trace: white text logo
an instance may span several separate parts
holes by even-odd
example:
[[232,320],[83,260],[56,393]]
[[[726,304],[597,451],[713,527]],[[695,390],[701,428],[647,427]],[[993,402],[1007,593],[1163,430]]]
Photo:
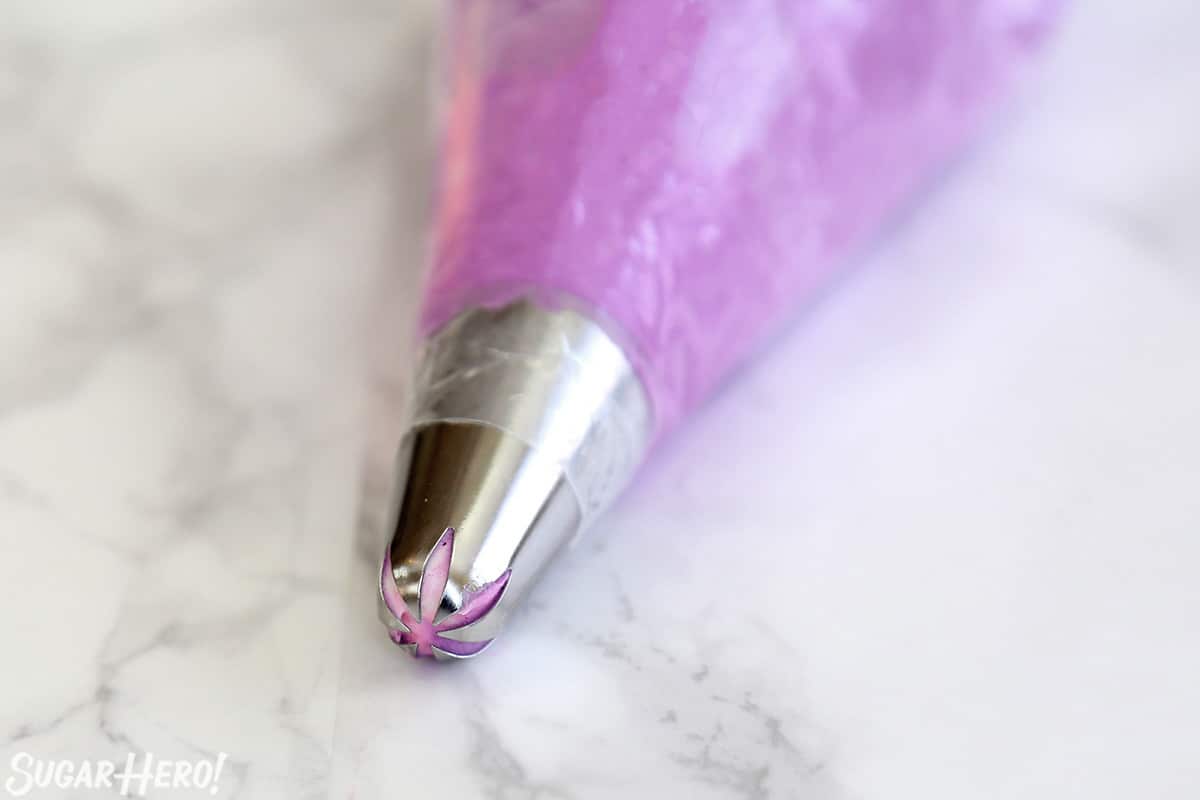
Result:
[[216,758],[191,761],[156,759],[152,753],[128,754],[123,764],[107,760],[54,760],[38,759],[26,752],[19,752],[12,757],[10,764],[11,774],[3,785],[11,796],[22,797],[38,789],[54,788],[65,789],[97,789],[114,790],[122,796],[144,796],[149,789],[208,789],[212,795],[218,794],[221,774],[228,756],[222,752]]

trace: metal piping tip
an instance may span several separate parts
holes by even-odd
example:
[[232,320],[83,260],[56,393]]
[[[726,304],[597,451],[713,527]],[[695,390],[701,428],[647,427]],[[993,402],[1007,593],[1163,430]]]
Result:
[[548,310],[524,299],[495,310],[475,309],[457,318],[427,342],[416,384],[418,413],[398,457],[398,510],[380,570],[380,613],[392,641],[421,657],[456,659],[474,656],[486,649],[544,568],[626,484],[643,456],[650,437],[650,413],[644,393],[623,353],[593,321],[572,310]]
[[446,528],[426,558],[418,582],[419,616],[414,617],[399,589],[392,566],[390,547],[385,551],[380,584],[382,601],[392,616],[392,622],[401,625],[403,629],[391,628],[389,635],[395,644],[414,647],[413,654],[418,657],[433,657],[435,650],[446,657],[461,658],[478,654],[492,642],[492,638],[470,641],[449,638],[445,634],[465,628],[481,620],[489,614],[503,596],[512,572],[506,569],[496,580],[484,584],[475,591],[466,591],[460,609],[437,620],[449,580],[454,547],[454,528]]
[[476,654],[484,649],[553,555],[579,532],[582,519],[579,504],[559,465],[549,461],[516,437],[493,426],[472,422],[440,422],[421,426],[410,433],[401,452],[403,482],[394,533],[383,556],[380,578],[383,619],[395,644],[414,647],[414,655],[457,659]]

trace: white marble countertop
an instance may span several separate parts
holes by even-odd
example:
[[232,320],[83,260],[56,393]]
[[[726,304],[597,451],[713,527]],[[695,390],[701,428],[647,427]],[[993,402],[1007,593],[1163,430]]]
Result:
[[[0,639],[0,782],[16,757],[123,760],[129,752],[182,760],[229,754],[216,797],[277,798],[436,796],[514,798],[864,798],[1192,800],[1200,795],[1200,83],[1200,5],[1190,0],[1080,2],[1047,69],[1010,121],[834,294],[687,428],[593,535],[559,562],[530,609],[483,660],[445,670],[402,659],[377,628],[368,558],[378,552],[391,444],[398,428],[427,161],[420,115],[430,3],[425,0],[194,0],[7,0],[0,10]],[[52,787],[29,797],[90,796]]]

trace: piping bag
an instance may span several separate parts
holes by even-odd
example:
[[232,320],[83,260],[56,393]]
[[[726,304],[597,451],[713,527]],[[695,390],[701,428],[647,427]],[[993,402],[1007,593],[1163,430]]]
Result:
[[392,641],[420,657],[472,657],[488,647],[539,575],[621,492],[650,453],[745,359],[849,265],[851,253],[878,232],[974,135],[1050,29],[1058,3],[1029,0],[455,0],[447,4],[448,89],[435,204],[432,262],[423,303],[412,423],[399,450],[395,516],[379,573],[379,611]]

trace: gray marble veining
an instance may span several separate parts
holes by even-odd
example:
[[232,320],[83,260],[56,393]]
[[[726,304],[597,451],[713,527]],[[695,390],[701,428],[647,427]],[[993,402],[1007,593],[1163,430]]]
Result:
[[[433,0],[7,1],[0,9],[0,593],[4,656],[0,700],[0,787],[14,755],[122,760],[129,751],[185,760],[229,754],[219,798],[367,798],[436,793],[465,798],[883,798],[1192,799],[1200,789],[1200,625],[1200,414],[1200,96],[1199,6],[1186,0],[1078,3],[1058,49],[1004,126],[830,298],[686,428],[607,519],[551,571],[543,595],[573,598],[570,608],[534,600],[483,660],[451,670],[411,663],[380,634],[372,593],[394,442],[406,402],[405,355],[422,243],[430,126],[426,114]],[[729,550],[730,537],[751,533],[772,547]]]

